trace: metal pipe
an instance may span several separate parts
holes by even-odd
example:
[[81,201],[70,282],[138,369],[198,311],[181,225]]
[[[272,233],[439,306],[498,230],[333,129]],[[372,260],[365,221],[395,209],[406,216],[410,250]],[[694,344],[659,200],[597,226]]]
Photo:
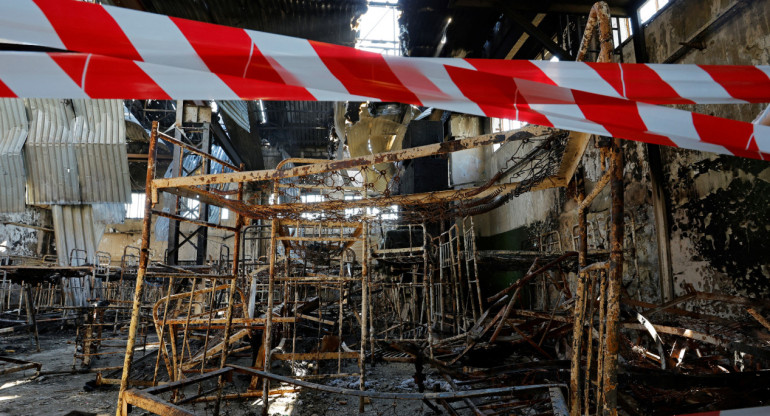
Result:
[[423,281],[425,287],[423,297],[427,296],[429,301],[424,303],[428,306],[428,311],[426,320],[427,326],[427,336],[429,352],[429,356],[432,360],[434,358],[433,349],[433,333],[432,312],[435,308],[433,294],[433,274],[429,267],[429,257],[428,253],[429,245],[425,223],[422,223],[423,237],[423,266],[424,270]]
[[[580,408],[582,390],[580,381],[581,377],[581,353],[583,334],[583,324],[585,312],[585,296],[586,274],[580,273],[577,277],[577,289],[574,298],[575,299],[572,348],[571,372],[570,381],[570,408],[572,416],[580,416],[581,413]],[[580,238],[581,238],[579,259],[585,262],[584,248],[586,239],[584,229],[585,217],[582,217],[583,221],[580,222],[581,228]]]
[[144,280],[149,260],[149,252],[152,218],[152,189],[156,166],[156,150],[158,131],[158,121],[153,121],[149,143],[147,172],[146,176],[145,205],[139,266],[137,274],[131,319],[129,327],[123,371],[121,378],[116,415],[121,416],[122,410],[127,410],[125,404],[125,392],[128,386],[128,381],[133,359],[136,334],[140,316],[141,300],[144,288]]
[[[359,387],[361,391],[365,391],[365,365],[366,343],[369,322],[368,315],[369,289],[368,266],[365,255],[362,262],[362,292],[361,315],[361,335],[360,346],[359,369],[360,373],[359,380]],[[363,250],[365,254],[368,250],[368,227],[368,223],[364,222],[364,229]],[[359,412],[363,414],[365,402],[363,396],[359,399]]]
[[[183,340],[182,344],[182,348],[180,357],[178,361],[180,365],[175,369],[178,379],[181,374],[181,364],[184,360],[184,353],[185,345],[187,345],[187,341],[190,323],[192,312],[192,306],[194,302],[194,294],[197,282],[197,279],[193,278],[191,286],[190,296],[188,302],[187,316],[184,328]],[[188,344],[188,356],[192,356]]]
[[454,152],[491,144],[500,144],[512,140],[531,138],[531,133],[527,133],[525,137],[520,134],[521,130],[490,134],[476,137],[433,144],[395,151],[386,152],[348,159],[327,161],[283,170],[275,169],[241,172],[200,175],[189,177],[167,178],[155,180],[155,188],[170,188],[182,186],[190,186],[207,185],[217,183],[232,183],[274,180],[356,168],[383,163],[389,163]]
[[[581,270],[578,274],[577,290],[575,296],[575,303],[573,333],[573,354],[571,362],[570,395],[571,407],[570,411],[572,416],[577,416],[581,415],[581,351],[583,336],[583,328],[586,310],[586,279],[588,275],[586,271],[588,246],[586,210],[610,180],[614,178],[614,174],[619,168],[621,176],[620,186],[622,189],[622,157],[619,159],[613,155],[608,171],[600,180],[589,195],[583,197],[579,204],[578,211],[579,244],[578,261]],[[584,61],[590,41],[598,23],[599,31],[600,53],[597,62],[611,62],[612,42],[609,7],[604,1],[595,3],[591,10],[576,61]],[[614,377],[617,378],[617,349],[615,349],[615,358]],[[621,231],[620,251],[622,260],[622,230]],[[622,229],[622,200],[620,210],[620,220]],[[608,357],[599,358],[599,365]],[[589,331],[588,342],[593,342]],[[603,334],[600,334],[600,351],[602,339]],[[588,391],[582,393],[588,395]],[[586,373],[585,377],[591,376]],[[617,348],[617,337],[615,345]]]
[[607,274],[606,271],[602,271],[600,275],[599,316],[599,334],[601,334],[598,341],[597,358],[596,385],[596,414],[598,414],[603,400],[603,376],[605,341],[602,335],[605,333],[606,313]]
[[[211,327],[211,323],[214,315],[214,311],[210,311],[208,315],[208,322],[207,322],[203,348],[201,362],[200,374],[203,375],[204,373],[207,357],[208,345],[210,337]],[[217,283],[217,279],[212,279],[212,289],[210,293],[209,303],[213,309],[214,305]]]
[[597,60],[599,62],[611,62],[611,53],[613,48],[612,39],[612,29],[610,23],[610,10],[608,5],[605,1],[601,1],[594,4],[589,14],[588,20],[585,27],[584,35],[575,61],[584,61],[586,55],[588,51],[589,44],[598,23],[599,29],[600,54]]
[[201,226],[218,229],[234,232],[235,228],[212,223],[205,221],[195,220],[188,218],[161,211],[153,210],[153,214],[171,219],[177,221],[187,222]]
[[593,363],[593,339],[592,334],[593,328],[595,296],[594,290],[596,281],[596,273],[594,273],[589,275],[590,279],[588,281],[588,296],[584,299],[586,299],[588,311],[586,316],[588,323],[588,329],[586,351],[586,364],[584,382],[584,405],[583,409],[589,409],[589,402],[590,376]]
[[619,139],[613,139],[612,154],[611,153],[612,163],[609,171],[612,175],[611,186],[612,204],[611,209],[610,252],[610,264],[608,277],[607,300],[606,341],[604,372],[604,391],[605,399],[603,412],[605,416],[617,416],[617,383],[619,340],[620,300],[623,271],[624,215],[624,200],[623,155]]
[[[271,241],[269,258],[269,262],[268,298],[267,307],[265,313],[266,318],[263,343],[264,351],[264,369],[269,371],[271,359],[271,350],[272,338],[271,334],[272,326],[272,313],[274,298],[273,294],[275,283],[275,270],[277,235],[278,229],[280,226],[278,218],[272,220],[271,227]],[[268,416],[269,403],[268,401],[269,395],[270,379],[263,377],[263,401],[262,416]]]
[[[164,310],[164,317],[160,328],[158,328],[157,323],[154,322],[156,327],[156,332],[158,333],[159,351],[156,361],[153,379],[154,384],[157,380],[158,371],[161,355],[166,365],[170,381],[175,381],[174,376],[175,374],[168,360],[168,355],[165,344],[165,329],[167,325],[167,320],[170,302],[173,295],[172,293],[174,280],[173,276],[169,281],[167,295]],[[153,308],[153,312],[155,313],[156,308]]]
[[246,367],[231,364],[227,367],[232,367],[235,371],[247,374],[257,375],[266,379],[270,379],[302,387],[334,394],[340,394],[364,398],[398,400],[425,400],[456,399],[461,400],[465,398],[484,397],[488,397],[498,395],[505,393],[525,391],[555,387],[564,387],[560,384],[539,384],[519,386],[512,386],[475,390],[467,390],[444,392],[414,393],[381,392],[375,391],[365,391],[336,387],[308,382]]
[[[236,214],[236,223],[233,244],[233,256],[232,271],[233,277],[230,283],[228,305],[226,315],[226,321],[222,353],[221,356],[220,369],[224,367],[227,361],[228,349],[228,345],[231,333],[236,286],[238,274],[241,237],[241,229],[243,225],[243,219],[240,214]],[[213,414],[217,416],[219,412],[224,384],[224,378],[220,375],[218,381],[217,399],[215,405]],[[243,184],[239,182],[238,187],[237,200],[242,200],[243,196]]]
[[289,158],[281,160],[276,166],[275,169],[281,169],[285,164],[290,163],[312,164],[319,163],[324,163],[330,160],[326,159],[304,158],[298,157],[293,158]]
[[38,333],[38,329],[36,319],[36,311],[34,305],[33,298],[30,290],[30,286],[31,285],[27,284],[23,286],[27,295],[24,297],[27,316],[27,323],[31,325],[31,329],[33,334],[36,345],[37,352],[41,352]]

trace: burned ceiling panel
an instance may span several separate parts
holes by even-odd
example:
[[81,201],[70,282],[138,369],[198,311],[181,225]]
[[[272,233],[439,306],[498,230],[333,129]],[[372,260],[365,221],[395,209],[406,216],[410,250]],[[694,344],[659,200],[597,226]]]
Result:
[[488,8],[456,8],[451,5],[449,0],[433,0],[427,1],[399,0],[399,8],[403,11],[399,22],[402,27],[402,48],[408,56],[453,56],[459,53],[465,56],[480,57],[486,40],[491,37],[492,29],[500,16],[500,11]]
[[332,124],[334,110],[332,102],[303,102],[281,101],[263,101],[260,108],[260,115],[259,136],[274,146],[279,146],[292,155],[299,155],[302,148],[326,149],[329,144],[329,137]]
[[[569,42],[577,43],[578,38],[572,39],[563,33],[560,28],[569,26],[567,19],[583,22],[593,2],[565,2],[545,1],[536,3],[487,0],[480,1],[462,0],[400,0],[402,35],[402,48],[406,56],[436,56],[508,59],[536,59],[544,49],[544,42],[550,42],[562,49],[570,50],[572,46]],[[609,1],[613,16],[625,16],[632,5],[631,1]]]

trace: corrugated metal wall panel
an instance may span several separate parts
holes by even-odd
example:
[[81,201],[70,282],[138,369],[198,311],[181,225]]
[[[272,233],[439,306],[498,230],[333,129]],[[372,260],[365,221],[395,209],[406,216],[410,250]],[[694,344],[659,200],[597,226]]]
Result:
[[74,100],[73,105],[77,119],[80,119],[79,140],[80,164],[83,168],[80,177],[80,181],[83,186],[82,191],[83,202],[128,202],[130,198],[130,188],[125,137],[125,124],[122,100]]
[[248,132],[250,132],[250,126],[248,118],[248,106],[246,101],[236,101],[222,100],[217,102],[218,107],[222,109],[234,122]]
[[27,183],[28,188],[27,199],[27,204],[80,204],[80,184],[78,178],[78,168],[76,150],[70,131],[70,119],[65,103],[61,100],[44,99],[36,100],[29,99],[27,103],[31,113],[30,133],[26,146],[26,162],[31,171]]
[[25,174],[23,154],[22,150],[28,135],[28,124],[26,110],[22,99],[0,99],[0,213],[23,212],[25,208],[24,198],[25,190]]
[[4,213],[19,212],[23,212],[25,208],[24,200],[25,186],[25,172],[23,159],[23,155],[21,149],[27,137],[27,131],[18,127],[14,127],[7,132],[4,137],[0,137],[0,212]]
[[124,203],[130,201],[130,181],[128,167],[123,100],[0,99],[0,212],[20,212],[25,210],[25,183],[27,204],[46,204],[52,206],[57,249],[60,265],[70,264],[70,253],[75,249],[87,251],[88,262],[92,262],[105,229],[105,224],[122,222],[125,216]]
[[[109,207],[105,210],[95,209],[90,205],[53,205],[52,210],[59,265],[79,266],[88,263],[94,263],[97,248],[105,230],[105,220],[109,221],[108,217],[112,214]],[[88,259],[84,261],[77,256],[73,256],[71,265],[70,261],[70,255],[75,250],[86,250]]]
[[125,124],[122,100],[26,100],[32,116],[31,131],[27,144],[26,160],[29,167],[27,203],[32,204],[76,204],[99,203],[125,203],[130,201],[130,184],[125,136]]

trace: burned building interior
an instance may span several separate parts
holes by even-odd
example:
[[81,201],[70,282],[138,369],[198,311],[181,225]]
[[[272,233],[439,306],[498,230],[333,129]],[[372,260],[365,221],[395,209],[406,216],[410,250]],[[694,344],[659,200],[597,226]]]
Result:
[[0,294],[0,415],[474,415],[770,415],[770,162],[770,0],[545,0],[537,2],[504,0],[15,0],[0,2]]

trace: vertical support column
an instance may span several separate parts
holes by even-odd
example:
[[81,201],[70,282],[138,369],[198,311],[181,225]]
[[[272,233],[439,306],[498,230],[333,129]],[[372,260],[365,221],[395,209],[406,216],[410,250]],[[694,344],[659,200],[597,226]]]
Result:
[[37,352],[41,352],[39,340],[38,329],[36,321],[36,310],[34,304],[34,299],[31,292],[29,283],[23,287],[26,293],[25,300],[25,306],[27,313],[27,323],[31,325],[31,329],[36,343]]
[[[360,390],[365,390],[365,364],[366,344],[368,329],[369,317],[368,319],[369,287],[367,253],[369,249],[367,236],[369,232],[368,225],[368,220],[363,223],[363,233],[364,237],[362,242],[364,254],[362,264],[362,292],[361,315],[361,334],[359,362],[360,380]],[[364,397],[359,398],[359,412],[363,413],[365,404]]]
[[[369,283],[366,285],[369,289],[369,334],[368,332],[370,346],[372,367],[375,365],[375,358],[374,354],[375,348],[374,304],[372,300],[372,292],[373,288],[372,279],[367,278]],[[363,232],[366,249],[364,252],[364,263],[368,274],[368,266],[370,262],[371,255],[370,244],[371,243],[368,239],[369,231],[368,222],[364,222],[364,232]]]
[[[570,387],[570,407],[572,416],[578,416],[581,414],[580,409],[581,385],[580,381],[581,377],[581,354],[583,330],[583,323],[585,311],[585,273],[579,272],[577,278],[577,287],[575,293],[572,353]],[[581,205],[578,210],[579,245],[578,254],[578,258],[579,270],[587,266],[587,222],[586,213],[583,207],[583,202],[587,201],[583,193]]]
[[644,36],[644,28],[642,27],[638,12],[639,8],[643,2],[643,0],[641,0],[634,3],[630,10],[627,11],[630,19],[632,31],[632,39],[634,50],[636,63],[647,63],[648,59],[646,47],[646,40]]
[[611,208],[610,253],[610,267],[608,277],[607,297],[606,346],[604,360],[604,395],[605,399],[603,412],[604,416],[617,416],[617,381],[619,338],[620,299],[623,269],[624,214],[623,154],[619,139],[613,139],[612,161],[610,171],[611,176],[610,183],[612,203]]
[[[590,194],[582,198],[578,208],[579,246],[579,271],[575,301],[573,336],[573,355],[571,363],[570,396],[571,405],[570,414],[576,416],[581,414],[581,394],[588,395],[589,391],[581,391],[581,367],[583,332],[586,310],[586,302],[594,300],[587,298],[586,289],[588,273],[582,270],[587,266],[587,224],[586,211],[591,203],[608,181],[612,181],[612,210],[611,253],[607,311],[606,333],[599,333],[599,351],[605,342],[604,357],[598,357],[598,362],[604,362],[604,391],[603,414],[617,416],[617,357],[618,347],[620,283],[622,278],[623,216],[623,161],[618,139],[612,139],[613,143],[609,171],[604,175]],[[592,6],[576,61],[584,61],[589,45],[597,26],[600,50],[597,62],[611,62],[613,46],[609,7],[605,1],[599,1]],[[592,343],[592,323],[587,332],[587,342]],[[616,285],[614,299],[612,288],[614,277]],[[587,379],[591,374],[584,374]],[[589,409],[584,409],[587,415]]]
[[146,191],[145,207],[139,265],[137,273],[134,297],[123,368],[121,379],[116,416],[122,416],[127,409],[124,398],[124,393],[128,386],[128,380],[132,365],[136,335],[138,326],[142,295],[144,288],[144,278],[146,274],[149,258],[150,235],[152,220],[152,199],[153,187],[152,183],[155,176],[156,162],[156,152],[158,121],[153,121],[149,144],[145,193]]
[[[224,367],[227,361],[230,337],[232,329],[232,317],[234,306],[236,289],[238,277],[239,264],[238,260],[240,252],[241,232],[243,218],[240,214],[236,212],[236,220],[233,241],[233,256],[231,281],[229,289],[228,304],[226,314],[226,318],[225,331],[223,341],[223,346],[220,364],[220,369]],[[224,378],[221,374],[218,379],[218,392],[213,414],[218,416],[220,407],[224,382]],[[237,200],[241,201],[243,197],[243,183],[238,183]],[[242,163],[240,169],[244,168]],[[205,212],[209,212],[206,208]]]
[[424,274],[423,278],[424,290],[424,297],[427,296],[428,300],[423,303],[427,309],[426,314],[427,334],[429,353],[430,358],[434,359],[433,348],[433,336],[432,313],[434,309],[433,284],[432,274],[429,268],[430,267],[428,250],[429,250],[429,243],[427,235],[427,229],[424,222],[422,223],[423,239],[423,266]]
[[[275,279],[276,243],[277,231],[280,224],[278,218],[273,218],[271,222],[271,233],[270,242],[269,265],[268,298],[265,314],[266,318],[265,324],[263,345],[264,347],[264,364],[263,371],[270,372],[271,349],[272,338],[271,334],[272,328],[272,312],[274,300],[273,295]],[[269,407],[268,402],[269,396],[270,380],[264,377],[263,384],[263,402],[262,415],[267,416]]]
[[[180,223],[178,220],[169,219],[167,239],[167,247],[168,255],[165,260],[168,264],[175,265],[178,263],[178,259],[179,249],[178,251]],[[184,176],[183,171],[184,149],[179,146],[173,146],[173,158],[171,164],[171,175],[174,177]],[[176,100],[176,107],[175,125],[182,127],[184,116],[184,100]],[[172,202],[173,206],[170,209],[170,213],[176,215],[179,213],[179,208],[180,196],[172,196]],[[174,134],[176,140],[182,141],[182,136],[180,130],[175,129]]]
[[[340,266],[339,275],[340,281],[339,285],[338,306],[338,336],[339,340],[338,353],[342,354],[342,346],[343,332],[342,332],[344,320],[343,310],[344,300],[345,299],[344,292],[345,283],[342,281],[345,277],[345,265],[346,249],[340,255]],[[292,351],[296,351],[296,329],[297,325],[295,323],[294,327],[292,343]],[[297,302],[299,298],[299,290],[295,290],[294,316],[297,316]],[[340,354],[337,361],[337,372],[342,373],[342,359]],[[365,238],[368,240],[369,236],[365,234]],[[340,236],[343,237],[342,232],[341,230]],[[344,226],[340,228],[344,231]]]
[[[663,188],[664,177],[659,145],[647,143],[646,147],[650,174],[650,180],[657,246],[659,263],[660,285],[662,297],[661,301],[666,302],[674,299],[674,289],[673,272],[670,241],[670,231],[668,219],[669,205]],[[644,28],[640,23],[638,2],[628,12],[630,19],[633,33],[632,38],[636,63],[648,63],[649,59],[646,48],[646,40],[644,34]]]
[[[208,253],[208,227],[201,226],[197,233],[197,246],[196,263],[199,265],[205,265]],[[210,139],[210,122],[204,122],[203,126],[202,141],[199,148],[211,156],[212,150],[212,143]],[[200,221],[209,222],[210,205],[201,201],[199,208],[199,214],[198,218]],[[203,171],[206,175],[211,173],[211,162],[206,158],[200,158],[203,165]],[[206,190],[209,191],[209,186],[205,186]],[[243,170],[242,165],[240,170]]]

